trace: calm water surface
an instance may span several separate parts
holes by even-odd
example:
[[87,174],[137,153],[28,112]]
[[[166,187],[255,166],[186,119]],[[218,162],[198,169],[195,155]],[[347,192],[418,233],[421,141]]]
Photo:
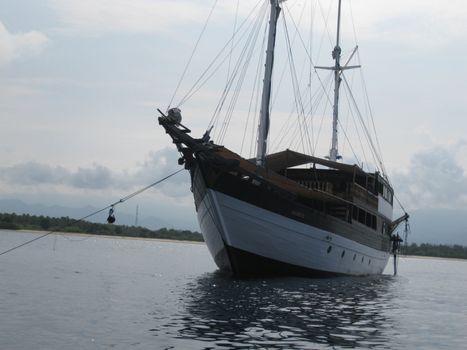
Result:
[[[196,244],[80,236],[50,236],[0,258],[0,349],[275,349],[333,349],[356,348],[393,349],[467,349],[467,261],[432,259],[400,258],[398,277],[391,277],[392,267],[388,266],[387,275],[370,278],[306,279],[301,278],[233,279],[218,273],[205,246]],[[36,234],[0,231],[0,251],[30,239]]]

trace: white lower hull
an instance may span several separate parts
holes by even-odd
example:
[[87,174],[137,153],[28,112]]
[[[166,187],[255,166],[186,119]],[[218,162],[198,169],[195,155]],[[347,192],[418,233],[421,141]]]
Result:
[[[361,244],[338,235],[291,219],[258,207],[210,189],[206,189],[206,194],[198,207],[198,218],[203,235],[208,247],[218,266],[222,269],[235,270],[228,253],[228,247],[259,257],[272,260],[276,262],[309,270],[333,274],[364,275],[381,274],[387,264],[390,254]],[[233,271],[239,273],[243,271]]]

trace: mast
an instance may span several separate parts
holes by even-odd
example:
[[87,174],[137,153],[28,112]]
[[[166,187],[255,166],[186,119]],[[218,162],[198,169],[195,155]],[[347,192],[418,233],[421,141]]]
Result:
[[268,41],[266,55],[265,72],[263,82],[263,87],[260,114],[260,120],[258,130],[256,165],[265,167],[265,157],[267,149],[267,141],[269,129],[269,115],[271,91],[271,82],[274,59],[274,52],[276,37],[277,22],[281,9],[279,3],[283,0],[270,0],[271,8],[269,23],[269,28]]
[[340,64],[341,55],[340,40],[340,29],[341,7],[341,0],[339,0],[338,3],[337,33],[336,36],[336,45],[332,53],[332,56],[335,61],[334,70],[334,100],[333,113],[332,136],[332,145],[330,150],[329,159],[334,162],[342,157],[338,153],[338,129],[337,131],[338,124],[339,102],[339,91],[341,79],[340,77],[342,70]]
[[332,143],[328,158],[332,161],[336,161],[342,158],[338,153],[338,126],[339,104],[339,92],[342,72],[349,69],[360,68],[360,65],[349,65],[350,62],[358,49],[358,46],[356,46],[344,65],[342,67],[340,62],[341,58],[340,35],[341,9],[341,0],[339,0],[338,3],[337,31],[336,38],[336,44],[332,52],[332,58],[336,61],[333,67],[320,66],[315,66],[316,69],[334,70],[334,93],[333,112],[332,135]]

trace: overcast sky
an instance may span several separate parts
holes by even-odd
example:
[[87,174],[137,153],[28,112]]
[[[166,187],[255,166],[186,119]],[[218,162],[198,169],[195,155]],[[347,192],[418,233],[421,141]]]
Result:
[[[0,199],[20,199],[27,202],[69,206],[105,205],[177,169],[177,156],[169,139],[156,123],[156,108],[166,109],[214,0],[1,0],[0,6]],[[416,0],[344,0],[344,10],[352,10],[365,77],[387,170],[399,196],[408,211],[421,212],[440,208],[443,212],[454,210],[466,213],[460,219],[467,231],[467,73],[464,57],[467,53],[467,3],[463,1]],[[187,173],[136,199],[123,210],[132,211],[139,202],[143,214],[172,218],[175,226],[197,228]],[[217,99],[212,90],[204,90],[192,104],[184,106],[185,123],[191,125],[195,136],[200,135],[206,128]],[[236,9],[234,0],[220,0],[207,30],[232,30]],[[210,40],[201,43],[204,51],[193,60],[195,71],[203,68],[208,54],[215,53],[220,43]],[[238,23],[245,18],[255,1],[240,0]],[[334,9],[336,0],[313,0],[315,8]],[[285,5],[293,12],[308,1],[288,0]],[[242,138],[234,126],[229,140]],[[449,232],[449,221],[440,214],[439,220]],[[351,28],[349,20],[344,15],[344,27]],[[332,37],[334,25],[332,21],[329,29]],[[412,226],[416,231],[417,223],[415,217]],[[352,50],[353,43],[342,50]]]

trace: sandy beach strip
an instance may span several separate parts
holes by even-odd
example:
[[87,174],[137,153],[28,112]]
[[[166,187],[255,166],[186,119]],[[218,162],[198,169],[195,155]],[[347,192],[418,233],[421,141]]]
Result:
[[198,241],[181,240],[173,239],[154,238],[140,237],[125,236],[115,235],[101,235],[97,234],[77,233],[71,232],[51,231],[29,230],[8,230],[0,229],[0,231],[19,232],[29,233],[38,235],[42,235],[46,234],[50,232],[50,235],[57,235],[70,236],[91,238],[92,237],[100,237],[108,239],[119,239],[134,240],[155,241],[164,242],[196,244],[204,244],[204,242]]

